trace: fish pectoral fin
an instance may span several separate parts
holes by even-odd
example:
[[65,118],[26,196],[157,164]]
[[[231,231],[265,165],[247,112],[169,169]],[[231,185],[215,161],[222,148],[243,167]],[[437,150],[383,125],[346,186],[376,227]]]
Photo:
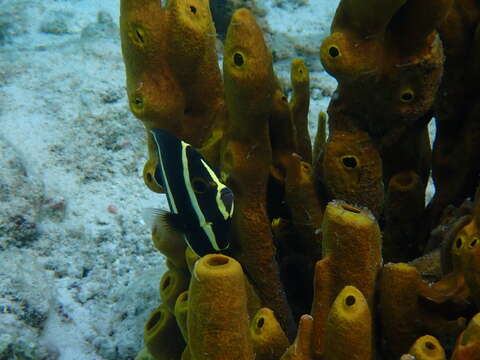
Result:
[[143,217],[144,221],[152,230],[157,229],[165,236],[171,235],[172,236],[178,237],[179,233],[183,235],[185,233],[185,229],[179,215],[170,212],[162,209],[151,208],[147,208],[143,210]]
[[157,216],[158,216],[158,212],[163,210],[152,208],[144,208],[142,211],[142,218],[144,222],[147,226],[148,228],[153,229],[155,225]]

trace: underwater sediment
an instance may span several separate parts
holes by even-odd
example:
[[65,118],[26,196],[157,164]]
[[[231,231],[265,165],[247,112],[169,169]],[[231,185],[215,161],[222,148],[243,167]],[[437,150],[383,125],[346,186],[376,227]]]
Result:
[[[121,33],[130,111],[146,125],[149,157],[144,169],[144,182],[154,193],[164,191],[154,180],[159,161],[150,129],[164,129],[198,149],[236,196],[230,249],[225,254],[210,254],[199,258],[184,244],[153,229],[153,244],[168,260],[168,269],[159,283],[163,304],[154,310],[144,327],[145,348],[137,359],[293,359],[297,360],[338,359],[446,359],[480,359],[480,259],[480,191],[475,195],[480,173],[480,116],[477,90],[480,78],[480,6],[472,0],[340,1],[328,36],[320,46],[320,58],[325,70],[339,82],[326,114],[319,114],[318,134],[312,146],[308,132],[309,82],[308,69],[301,59],[292,60],[291,78],[293,93],[289,100],[273,72],[272,57],[253,15],[246,8],[234,12],[225,38],[223,76],[217,64],[214,27],[208,2],[201,0],[170,0],[163,6],[156,0],[121,0]],[[436,190],[432,202],[425,204],[425,188],[431,171]],[[437,135],[431,148],[427,127],[430,121],[436,121]]]

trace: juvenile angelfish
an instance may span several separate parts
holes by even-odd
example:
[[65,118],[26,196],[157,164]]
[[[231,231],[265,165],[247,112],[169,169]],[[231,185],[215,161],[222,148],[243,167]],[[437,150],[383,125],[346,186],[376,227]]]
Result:
[[158,159],[158,163],[153,177],[155,182],[165,190],[171,212],[157,209],[149,209],[145,217],[152,226],[158,226],[163,236],[169,236],[174,237],[175,233],[182,234],[187,244],[197,255],[202,256],[206,254],[219,252],[229,247],[229,229],[234,207],[234,197],[232,191],[221,182],[218,177],[199,152],[186,142],[182,141],[172,134],[160,129],[151,129]]

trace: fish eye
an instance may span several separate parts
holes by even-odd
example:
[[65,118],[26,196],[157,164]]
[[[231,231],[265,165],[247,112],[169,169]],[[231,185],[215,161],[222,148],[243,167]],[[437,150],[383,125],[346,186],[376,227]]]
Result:
[[196,177],[191,180],[192,187],[195,193],[198,194],[202,194],[206,192],[211,186],[211,183],[210,183],[203,178],[199,177]]

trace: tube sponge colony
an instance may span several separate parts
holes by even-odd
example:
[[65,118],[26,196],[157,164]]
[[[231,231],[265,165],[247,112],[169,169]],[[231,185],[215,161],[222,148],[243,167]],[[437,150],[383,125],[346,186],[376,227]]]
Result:
[[[165,238],[154,228],[152,234],[153,245],[167,258],[168,270],[160,280],[161,305],[153,311],[144,328],[145,347],[137,359],[227,360],[232,359],[282,360],[385,359],[479,359],[480,265],[480,190],[474,198],[480,175],[480,109],[477,102],[480,76],[480,5],[472,0],[340,0],[329,35],[320,46],[320,59],[326,71],[339,81],[327,114],[319,114],[319,128],[313,148],[308,131],[310,77],[304,61],[294,58],[291,69],[292,96],[289,100],[274,73],[271,55],[253,15],[246,8],[234,12],[224,41],[223,78],[217,62],[215,30],[207,0],[121,0],[121,38],[127,78],[127,90],[131,112],[146,126],[148,159],[144,168],[144,183],[154,192],[163,192],[153,179],[158,162],[149,129],[163,128],[198,149],[235,195],[235,209],[231,226],[231,246],[227,253],[197,257],[179,237]],[[426,206],[424,193],[431,170],[436,187],[434,199]],[[427,126],[435,118],[438,135],[431,151]]]

